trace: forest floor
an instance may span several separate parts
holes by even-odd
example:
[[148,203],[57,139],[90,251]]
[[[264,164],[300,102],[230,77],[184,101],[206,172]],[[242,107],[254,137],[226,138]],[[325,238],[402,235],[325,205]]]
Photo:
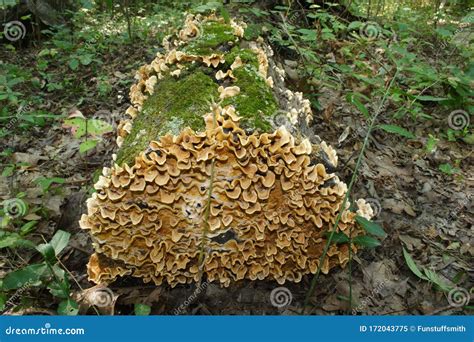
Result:
[[[335,269],[319,278],[315,294],[306,313],[324,315],[353,313],[374,315],[433,314],[465,314],[469,311],[448,302],[448,293],[439,289],[433,282],[422,280],[412,272],[403,253],[404,247],[418,266],[432,270],[441,283],[452,284],[456,278],[456,286],[465,289],[472,295],[474,240],[472,195],[474,168],[472,148],[463,142],[439,140],[433,152],[426,152],[425,145],[430,134],[441,131],[450,113],[434,106],[430,112],[434,119],[422,121],[404,121],[404,127],[416,136],[408,139],[379,130],[373,132],[351,197],[368,199],[376,210],[375,220],[382,226],[387,234],[378,248],[361,250],[353,259],[350,269]],[[80,140],[74,137],[69,128],[57,123],[48,123],[2,138],[1,145],[13,152],[3,156],[3,166],[15,165],[15,173],[3,173],[0,180],[0,193],[7,197],[20,190],[31,207],[41,207],[39,211],[29,213],[25,221],[38,221],[31,236],[38,241],[49,240],[58,228],[71,233],[70,242],[61,255],[61,261],[73,277],[72,288],[76,297],[94,285],[87,280],[86,265],[93,251],[88,233],[81,230],[78,223],[81,214],[86,212],[85,200],[89,197],[94,173],[112,160],[112,154],[116,153],[115,132],[104,134],[97,147],[83,154],[79,153]],[[117,297],[114,307],[114,314],[130,314],[136,302],[151,305],[153,314],[279,314],[292,315],[301,313],[311,278],[307,275],[300,284],[286,283],[292,297],[291,303],[279,309],[270,303],[270,291],[280,286],[274,281],[242,281],[226,289],[210,283],[196,293],[196,285],[170,287],[166,285],[156,287],[134,279],[121,279],[109,286]],[[111,87],[106,96],[97,97],[92,86],[79,93],[48,92],[36,109],[68,116],[74,113],[92,117],[102,110],[112,117],[107,121],[116,125],[129,105],[128,92],[137,67],[150,61],[154,55],[138,41],[103,55],[102,73],[108,75],[107,84]],[[339,157],[338,176],[348,184],[354,170],[356,159],[367,131],[356,108],[347,102],[343,91],[323,87],[318,94],[319,109],[314,109],[313,131],[336,149]],[[0,61],[28,68],[33,67],[42,46],[31,46],[15,52],[0,50]],[[1,257],[2,273],[37,261],[41,258],[32,251],[20,252],[9,250]],[[53,313],[48,291],[44,289],[31,296],[28,308],[21,306],[8,313]],[[93,70],[87,69],[76,73],[79,82],[91,85],[97,81]],[[388,122],[395,105],[389,101],[380,114],[381,122]],[[452,163],[458,168],[454,174],[440,173],[439,164]],[[375,112],[380,102],[378,97],[366,106],[370,112]],[[289,57],[277,51],[276,60],[284,64]],[[349,307],[349,283],[352,287],[353,305]],[[298,92],[298,81],[288,85]],[[185,302],[190,302],[182,311],[175,311]],[[64,65],[55,65],[59,71]],[[41,76],[35,75],[41,84]]]

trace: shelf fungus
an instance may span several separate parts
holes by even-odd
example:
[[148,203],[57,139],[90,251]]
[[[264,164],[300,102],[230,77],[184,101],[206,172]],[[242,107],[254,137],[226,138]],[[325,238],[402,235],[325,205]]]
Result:
[[[310,140],[301,133],[311,127],[312,114],[307,100],[285,88],[284,73],[272,60],[272,50],[261,40],[247,41],[243,38],[246,24],[232,20],[228,22],[214,16],[205,17],[189,15],[178,35],[165,40],[166,53],[158,53],[152,64],[141,67],[136,75],[137,83],[131,87],[130,98],[133,105],[126,111],[130,118],[119,124],[117,141],[121,146],[112,167],[105,167],[95,186],[96,192],[87,201],[87,213],[82,216],[79,224],[91,234],[95,251],[88,264],[89,279],[97,283],[108,283],[121,276],[133,276],[158,285],[165,282],[173,286],[205,279],[228,287],[234,281],[270,279],[282,284],[286,281],[299,282],[305,274],[316,273],[327,238],[327,232],[333,225],[339,212],[343,211],[337,230],[353,237],[364,233],[355,223],[356,214],[371,219],[372,209],[362,198],[356,202],[357,213],[341,207],[348,187],[336,176],[337,158],[335,150],[319,138]],[[345,244],[332,244],[321,267],[323,274],[338,265],[344,266],[349,261],[349,246]],[[279,126],[275,117],[287,112],[286,124]]]

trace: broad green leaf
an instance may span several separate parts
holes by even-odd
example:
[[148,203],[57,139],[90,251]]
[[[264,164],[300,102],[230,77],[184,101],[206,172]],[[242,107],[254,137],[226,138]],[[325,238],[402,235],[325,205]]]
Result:
[[35,229],[32,229],[37,225],[38,221],[30,221],[26,223],[20,228],[20,235],[24,236],[28,234]]
[[37,246],[37,250],[42,254],[46,262],[51,265],[55,264],[57,260],[55,254],[55,252],[53,246],[49,243],[44,243],[46,244],[41,244]]
[[8,226],[11,220],[11,218],[9,216],[5,215],[1,217],[0,216],[1,221],[0,224],[0,228],[4,228]]
[[140,316],[145,316],[149,315],[151,311],[151,307],[145,304],[137,303],[134,304],[134,309],[135,315]]
[[371,117],[370,116],[370,115],[367,108],[361,103],[359,99],[360,97],[358,93],[351,93],[346,96],[346,100],[352,104],[367,118]]
[[215,1],[210,1],[204,4],[193,8],[194,11],[201,13],[206,12],[210,10],[214,10],[220,8],[222,5],[223,4]]
[[462,138],[462,140],[466,143],[470,145],[474,145],[474,134],[469,134]]
[[5,8],[9,6],[13,6],[17,5],[17,0],[2,0],[2,2],[0,4],[0,8]]
[[4,290],[9,291],[7,290],[17,289],[24,286],[38,286],[41,282],[41,278],[48,272],[48,268],[45,262],[40,264],[33,264],[25,267],[16,271],[11,272],[7,274],[3,280],[2,286]]
[[52,238],[50,242],[50,243],[54,249],[55,255],[59,255],[59,254],[67,245],[69,241],[70,235],[71,234],[62,230],[58,230]]
[[42,188],[43,192],[45,192],[49,189],[51,185],[55,183],[58,184],[62,184],[66,181],[65,180],[64,178],[56,177],[49,178],[45,177],[40,177],[36,179],[35,178],[35,183],[36,183]]
[[363,247],[372,248],[376,247],[381,245],[380,241],[372,237],[368,236],[358,236],[353,239],[353,243]]
[[316,30],[310,29],[299,29],[296,31],[302,34],[301,38],[306,41],[316,41],[317,37],[317,33]]
[[61,301],[58,307],[57,311],[59,315],[62,315],[73,316],[78,314],[79,308],[78,303],[73,300],[74,299],[69,298],[66,300]]
[[105,121],[98,119],[90,119],[88,120],[87,121],[87,133],[93,135],[102,135],[113,131],[113,129],[112,125],[111,125]]
[[52,281],[54,282],[49,283],[47,287],[49,291],[54,297],[61,298],[67,298],[69,294],[69,290],[65,291],[65,289],[62,283],[60,282]]
[[63,127],[68,128],[72,128],[73,135],[77,138],[80,138],[86,135],[86,132],[89,135],[102,135],[113,131],[112,125],[103,120],[95,119],[86,119],[78,117],[74,117],[76,118],[71,118],[64,120]]
[[429,133],[429,137],[427,140],[425,147],[426,151],[430,153],[434,151],[439,140],[434,136],[430,134]]
[[6,294],[2,293],[0,293],[0,311],[3,311],[5,309],[5,305],[6,305],[7,298]]
[[436,31],[441,37],[443,37],[447,38],[452,36],[452,32],[449,30],[442,28],[437,28]]
[[63,127],[66,128],[72,128],[72,132],[75,138],[80,138],[85,135],[86,131],[86,128],[85,119],[78,117],[74,117],[76,118],[71,118],[64,120]]
[[6,233],[0,236],[0,249],[8,247],[12,248],[17,247],[25,247],[34,248],[36,247],[34,243],[30,241],[23,238],[23,237],[16,233]]
[[370,221],[365,218],[361,216],[356,216],[356,222],[360,224],[367,233],[377,236],[381,237],[385,237],[387,235],[386,234],[380,225],[372,221]]
[[84,153],[92,149],[97,145],[98,141],[96,140],[87,140],[80,144],[79,149],[80,153]]
[[[335,232],[333,235],[331,242],[336,244],[347,243],[349,242],[349,237],[343,233],[341,232]],[[326,235],[327,238],[329,238],[331,234],[330,232],[327,232]]]
[[362,22],[360,21],[355,21],[351,22],[348,26],[348,30],[351,30],[360,28],[362,26]]
[[54,274],[54,280],[48,284],[48,288],[53,296],[61,298],[66,299],[70,296],[70,284],[67,275],[66,271],[58,264],[51,267]]
[[452,288],[445,283],[444,282],[436,272],[426,268],[423,269],[423,270],[425,274],[429,281],[433,283],[438,286],[441,290],[445,292],[449,292],[451,289]]
[[76,59],[71,59],[69,62],[69,66],[73,71],[77,70],[79,65],[79,61]]
[[471,24],[474,23],[474,14],[473,16],[474,12],[472,11],[469,12],[469,13],[462,18],[461,22],[463,23],[467,23]]
[[54,280],[48,284],[48,288],[51,294],[56,297],[66,299],[70,296],[70,285],[67,276],[66,272],[57,264],[52,267],[54,274]]
[[0,248],[13,247],[17,245],[19,241],[24,240],[17,234],[5,234],[1,237],[0,238]]
[[85,54],[87,55],[83,55],[79,56],[79,59],[82,65],[89,65],[92,61],[91,55],[89,54]]
[[387,132],[397,134],[404,137],[412,139],[416,138],[415,137],[412,133],[405,129],[399,126],[393,125],[378,125],[377,127]]
[[458,168],[456,168],[452,166],[448,163],[443,164],[439,165],[439,170],[446,174],[451,175],[458,173],[461,170]]
[[426,280],[428,280],[428,278],[421,273],[411,256],[405,249],[404,247],[403,249],[403,253],[406,263],[409,268],[415,275],[421,279]]
[[2,172],[2,176],[4,177],[8,177],[12,175],[15,169],[15,165],[9,165],[5,167]]

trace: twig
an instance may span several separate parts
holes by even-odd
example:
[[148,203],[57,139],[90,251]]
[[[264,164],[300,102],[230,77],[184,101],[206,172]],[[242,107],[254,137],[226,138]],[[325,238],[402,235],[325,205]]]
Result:
[[[213,157],[211,164],[211,172],[209,184],[208,198],[205,210],[204,219],[204,224],[202,236],[201,246],[198,260],[199,274],[199,279],[198,286],[200,286],[202,281],[203,272],[205,255],[205,241],[209,228],[209,220],[212,195],[214,179],[215,169],[215,158]],[[215,129],[217,125],[217,121],[216,117],[215,108],[213,108],[213,129]]]

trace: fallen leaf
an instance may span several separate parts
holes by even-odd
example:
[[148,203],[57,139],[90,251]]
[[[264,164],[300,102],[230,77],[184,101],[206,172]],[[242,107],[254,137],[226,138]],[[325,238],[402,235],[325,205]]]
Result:
[[15,163],[26,163],[30,165],[31,166],[36,166],[40,160],[48,160],[48,158],[40,155],[27,153],[26,153],[17,152],[13,153],[12,158]]

